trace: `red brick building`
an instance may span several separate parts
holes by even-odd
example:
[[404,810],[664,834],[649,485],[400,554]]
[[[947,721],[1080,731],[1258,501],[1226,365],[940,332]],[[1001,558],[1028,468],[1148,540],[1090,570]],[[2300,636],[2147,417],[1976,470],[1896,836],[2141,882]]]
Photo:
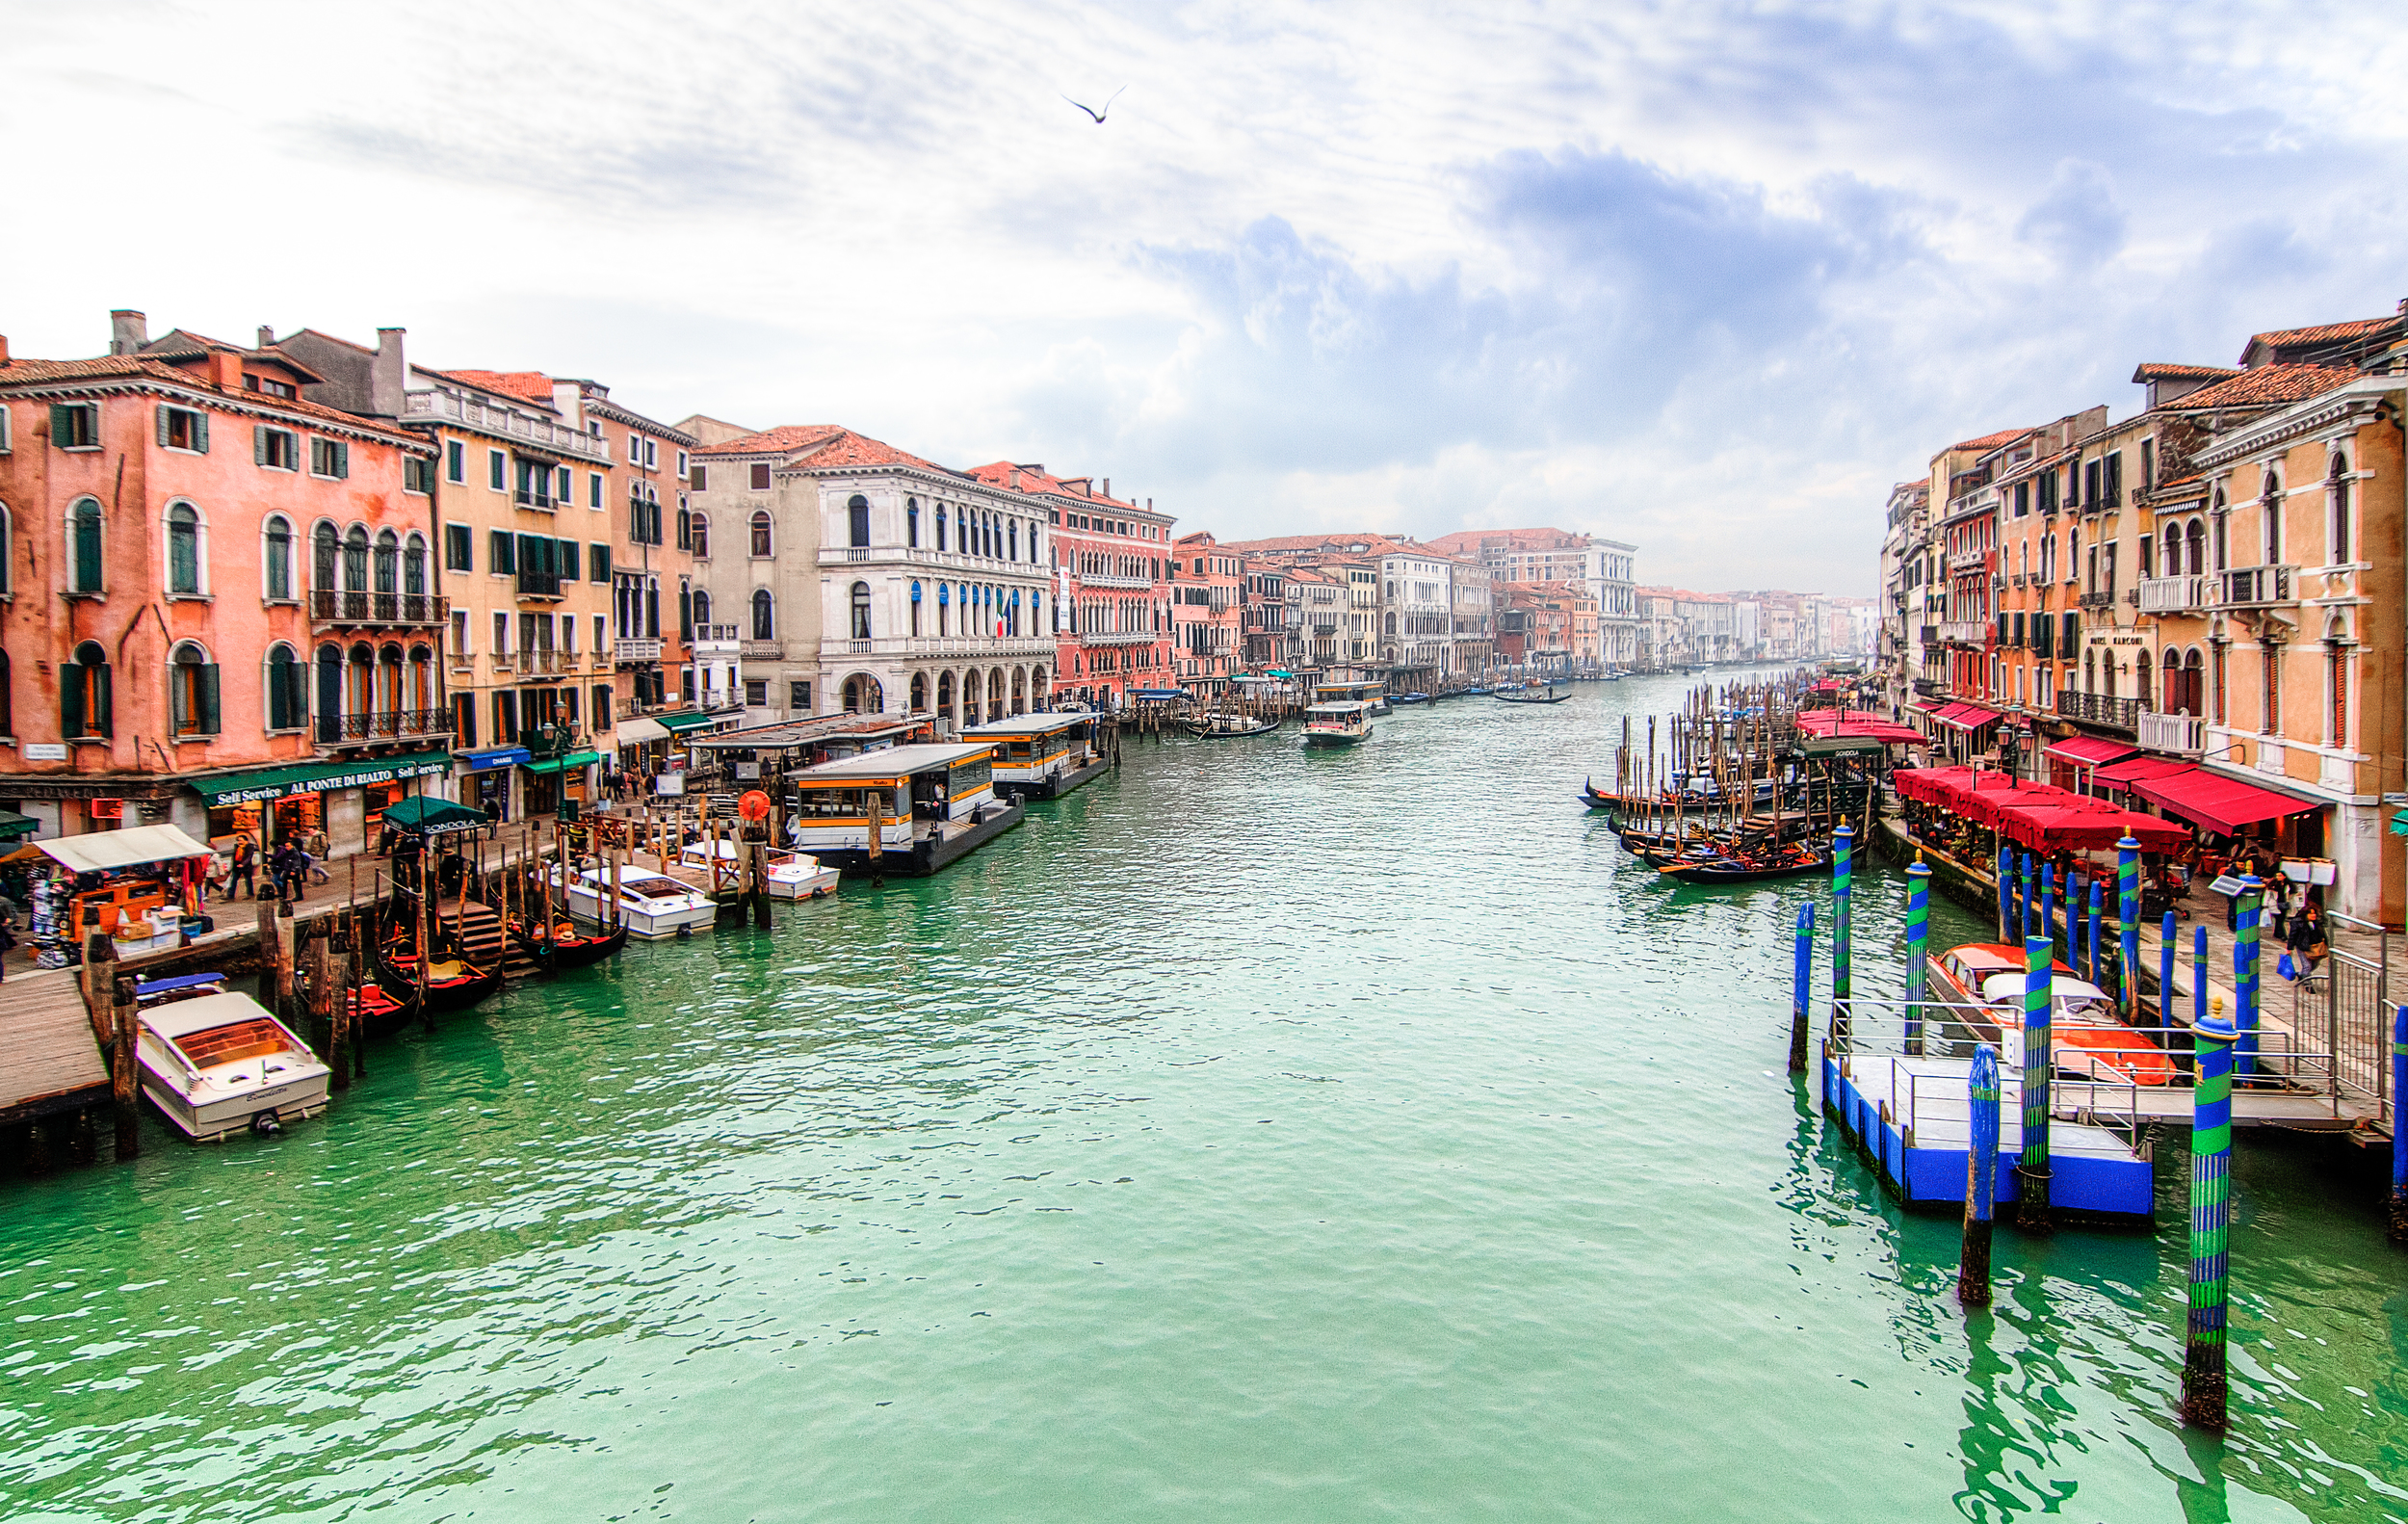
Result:
[[1041,464],[1000,461],[974,469],[969,475],[989,486],[1031,494],[1041,500],[1048,515],[1050,555],[1056,585],[1052,629],[1058,643],[1052,692],[1111,707],[1130,691],[1173,686],[1168,582],[1173,517],[1145,504],[1112,497],[1109,479],[1054,477]]

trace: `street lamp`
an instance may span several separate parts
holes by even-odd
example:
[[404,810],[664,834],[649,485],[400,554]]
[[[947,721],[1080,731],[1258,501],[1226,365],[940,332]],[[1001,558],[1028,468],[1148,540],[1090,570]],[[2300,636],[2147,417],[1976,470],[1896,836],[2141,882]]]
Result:
[[2019,775],[2019,752],[2027,732],[2023,724],[2012,719],[2002,723],[1999,745],[2002,766],[2009,777],[2012,788]]

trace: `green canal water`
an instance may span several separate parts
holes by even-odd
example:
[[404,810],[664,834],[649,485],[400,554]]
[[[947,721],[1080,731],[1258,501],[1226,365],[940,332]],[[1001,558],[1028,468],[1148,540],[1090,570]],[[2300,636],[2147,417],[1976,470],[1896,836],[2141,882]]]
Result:
[[[650,947],[372,1053],[370,1081],[283,1140],[195,1151],[147,1125],[142,1161],[0,1187],[0,1516],[21,1519],[1660,1520],[2408,1518],[2408,1257],[2384,1247],[2368,1179],[2316,1147],[2244,1143],[2237,1167],[2236,1430],[2216,1442],[2175,1424],[2184,1289],[2181,1147],[2161,1144],[2156,1233],[2000,1237],[1998,1307],[1970,1319],[1953,1303],[1954,1224],[1902,1214],[1784,1072],[1792,885],[1707,893],[1650,882],[1571,799],[1584,772],[1609,775],[1618,713],[1668,706],[1680,685],[1631,681],[1550,709],[1470,701],[1397,713],[1356,752],[1302,754],[1291,730],[1264,740],[1131,747],[1125,767],[944,876],[781,911],[775,930]],[[1864,979],[1894,983],[1900,883],[1882,874],[1859,895]],[[1937,935],[1975,930],[1942,907]]]

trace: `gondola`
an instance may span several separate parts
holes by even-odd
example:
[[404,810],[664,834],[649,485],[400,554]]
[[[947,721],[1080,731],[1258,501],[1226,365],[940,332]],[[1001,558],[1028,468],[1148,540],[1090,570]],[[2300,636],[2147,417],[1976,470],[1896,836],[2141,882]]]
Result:
[[556,971],[590,965],[616,953],[626,942],[629,931],[623,925],[602,934],[589,934],[578,930],[574,922],[563,916],[556,917],[549,936],[542,935],[540,927],[531,932],[525,924],[513,918],[508,930],[512,941],[527,955]]
[[1393,696],[1391,702],[1399,705],[1429,703],[1433,700],[1428,693],[1414,692]]
[[1731,858],[1712,859],[1691,864],[1659,864],[1659,875],[1681,882],[1720,884],[1764,881],[1829,872],[1832,864],[1831,854],[1826,854],[1778,865],[1758,867]]
[[[437,959],[431,965],[424,994],[427,1011],[439,1014],[470,1009],[499,989],[503,981],[499,972],[488,973],[459,959]],[[406,1005],[419,996],[415,952],[380,949],[378,960],[378,981],[391,997]]]
[[1203,739],[1243,738],[1269,733],[1279,728],[1279,722],[1272,718],[1224,713],[1216,713],[1190,723],[1188,728],[1191,735]]
[[1559,691],[1554,684],[1541,687],[1531,687],[1518,692],[1498,691],[1491,696],[1501,702],[1524,704],[1553,704],[1564,702],[1574,696],[1567,687]]
[[409,1017],[408,1001],[396,999],[377,981],[352,986],[348,993],[351,1012],[358,1032],[369,1037],[386,1036],[402,1027]]

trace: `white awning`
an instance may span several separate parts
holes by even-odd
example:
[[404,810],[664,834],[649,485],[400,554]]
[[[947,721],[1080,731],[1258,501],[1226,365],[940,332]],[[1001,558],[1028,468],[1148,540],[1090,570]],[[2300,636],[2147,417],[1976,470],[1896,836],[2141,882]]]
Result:
[[623,746],[667,738],[671,733],[657,722],[647,718],[638,717],[616,722],[614,732],[616,743]]
[[213,850],[171,825],[155,825],[39,841],[35,844],[55,860],[79,873],[122,868],[138,864],[208,855]]

